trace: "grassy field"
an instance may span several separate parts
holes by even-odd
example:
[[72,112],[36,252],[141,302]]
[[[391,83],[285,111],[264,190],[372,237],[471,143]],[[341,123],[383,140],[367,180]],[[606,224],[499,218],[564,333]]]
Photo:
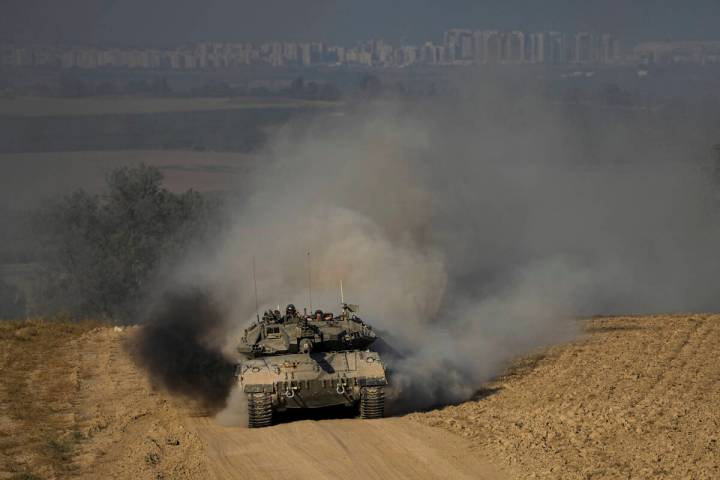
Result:
[[132,97],[85,98],[72,99],[62,98],[26,98],[0,98],[0,153],[15,153],[106,150],[203,150],[252,152],[262,147],[273,130],[294,120],[301,121],[335,114],[343,108],[339,104],[290,99],[208,98],[154,98]]
[[96,193],[103,187],[106,174],[115,168],[144,164],[158,167],[164,175],[166,187],[174,191],[184,191],[191,188],[200,191],[216,191],[231,190],[237,187],[242,177],[254,169],[261,159],[257,155],[235,152],[218,152],[179,150],[140,150],[114,151],[99,151],[0,154],[0,200],[7,205],[31,205],[45,197],[82,188]]
[[125,114],[169,113],[218,110],[292,108],[324,108],[341,106],[340,102],[304,100],[300,99],[267,97],[217,98],[179,98],[128,96],[110,96],[108,97],[76,98],[20,97],[0,98],[0,116],[17,116],[24,117],[47,116]]

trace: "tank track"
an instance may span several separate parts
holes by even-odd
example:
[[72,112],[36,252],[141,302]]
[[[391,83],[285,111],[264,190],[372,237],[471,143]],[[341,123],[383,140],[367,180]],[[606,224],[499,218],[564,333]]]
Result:
[[269,426],[272,424],[272,404],[271,395],[267,393],[250,393],[248,396],[248,428],[257,428]]
[[361,391],[360,408],[360,415],[362,419],[371,419],[382,418],[384,414],[385,398],[384,391],[384,387],[380,386],[376,386],[374,387],[362,387]]

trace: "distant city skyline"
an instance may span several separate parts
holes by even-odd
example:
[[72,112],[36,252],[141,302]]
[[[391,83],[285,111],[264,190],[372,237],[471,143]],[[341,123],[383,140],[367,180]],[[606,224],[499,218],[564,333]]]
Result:
[[89,0],[5,0],[0,18],[0,42],[143,46],[167,46],[202,41],[254,42],[281,41],[323,41],[329,43],[347,44],[364,38],[383,38],[395,42],[419,43],[427,38],[435,38],[452,25],[465,28],[535,31],[571,31],[606,32],[631,43],[647,40],[713,40],[719,37],[715,19],[720,17],[720,3],[715,0],[586,0],[582,2],[567,0],[507,0],[503,2],[484,0],[448,0],[441,2],[426,0],[396,0],[392,2],[336,0]]
[[278,67],[350,66],[390,68],[401,68],[419,65],[424,66],[518,65],[523,64],[550,65],[693,64],[720,64],[720,42],[644,42],[623,53],[616,37],[608,33],[597,34],[589,32],[532,32],[516,30],[478,30],[454,28],[444,32],[440,41],[428,40],[416,45],[390,42],[380,39],[367,40],[348,46],[322,42],[297,42],[279,41],[259,43],[245,42],[204,42],[188,43],[170,48],[144,48],[42,45],[0,45],[0,67],[76,68],[90,70],[107,68],[173,70],[212,70],[263,65]]
[[137,48],[121,48],[0,45],[0,65],[11,67],[42,67],[91,69],[111,68],[193,70],[222,69],[264,64],[276,67],[345,66],[380,67],[407,67],[416,65],[457,66],[506,64],[538,64],[569,65],[614,64],[622,59],[617,39],[611,34],[595,34],[587,32],[537,32],[459,29],[446,30],[439,41],[429,39],[417,45],[391,43],[381,39],[367,40],[348,46],[318,42],[269,42],[257,44],[248,42],[202,42],[184,45],[169,49]]

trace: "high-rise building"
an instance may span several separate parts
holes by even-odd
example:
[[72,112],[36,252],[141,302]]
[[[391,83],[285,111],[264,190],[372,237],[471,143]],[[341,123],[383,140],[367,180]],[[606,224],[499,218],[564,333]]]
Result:
[[526,36],[526,56],[525,61],[531,63],[546,63],[546,38],[544,33],[534,33]]
[[484,59],[484,63],[488,63],[492,64],[499,63],[503,57],[503,39],[499,31],[483,31],[484,52],[483,55]]
[[473,59],[474,55],[474,49],[473,38],[472,34],[468,31],[463,33],[460,37],[459,52],[459,58],[464,61],[469,61]]
[[443,45],[446,57],[445,63],[454,63],[457,61],[469,61],[473,60],[473,31],[466,29],[452,29],[445,32],[443,36]]
[[303,66],[310,66],[312,58],[311,49],[311,44],[307,43],[303,43],[299,45],[300,55],[300,61]]
[[398,57],[400,57],[396,59],[396,64],[399,66],[407,66],[415,64],[419,61],[419,48],[412,46],[402,46],[398,51]]
[[[203,42],[168,50],[149,49],[21,46],[0,46],[0,65],[17,67],[52,66],[63,68],[213,69],[232,68],[245,65],[264,64],[277,67],[294,66],[357,64],[367,66],[400,67],[421,63],[431,65],[457,65],[511,63],[583,64],[610,64],[620,59],[619,42],[610,34],[543,32],[451,29],[444,32],[442,43],[426,42],[420,46],[405,45],[395,46],[382,40],[363,41],[350,48],[335,45],[329,46],[319,42],[269,42],[264,44]],[[695,63],[720,62],[720,53],[713,42],[656,42],[636,48],[635,57],[647,62],[664,63],[690,62]]]
[[419,54],[419,62],[426,64],[436,64],[435,51],[432,42],[427,42],[422,46],[420,47]]
[[325,49],[324,43],[320,42],[314,42],[310,44],[310,64],[316,64],[321,63],[323,60]]
[[336,64],[341,64],[346,62],[346,57],[345,53],[346,49],[344,47],[336,46],[332,46],[328,48],[326,53],[327,61]]
[[485,62],[485,57],[484,40],[483,31],[477,30],[472,33],[472,42],[473,60],[475,64],[481,64]]
[[580,32],[575,35],[573,44],[572,45],[571,62],[580,64],[587,63],[591,63],[593,59],[593,35],[586,32]]
[[619,55],[619,50],[618,41],[612,35],[608,34],[602,34],[600,41],[600,47],[601,51],[599,59],[600,63],[608,64],[613,63],[618,59]]
[[283,50],[282,54],[285,61],[289,64],[295,64],[298,62],[299,52],[297,43],[287,42],[283,44]]
[[520,31],[513,31],[506,34],[505,40],[507,44],[505,49],[506,55],[503,60],[510,63],[522,63],[525,59],[525,34]]
[[557,32],[549,32],[546,36],[546,63],[559,64],[567,63],[567,52],[565,36],[563,33]]

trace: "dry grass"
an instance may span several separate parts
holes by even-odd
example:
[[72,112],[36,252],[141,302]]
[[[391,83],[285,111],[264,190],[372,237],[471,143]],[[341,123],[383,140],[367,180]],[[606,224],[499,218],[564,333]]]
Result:
[[96,327],[98,323],[90,322],[72,323],[31,320],[27,321],[0,321],[0,417],[0,476],[19,479],[52,478],[69,474],[75,469],[72,459],[73,450],[82,439],[76,434],[77,424],[72,410],[77,384],[77,370],[71,358],[78,353],[73,350],[73,342],[79,335]]
[[130,357],[126,347],[136,329],[110,327],[97,322],[80,322],[31,320],[0,322],[0,479],[126,478],[130,479],[147,478],[206,478],[201,443],[183,427],[182,419],[189,415],[174,406],[173,400],[157,391]]

